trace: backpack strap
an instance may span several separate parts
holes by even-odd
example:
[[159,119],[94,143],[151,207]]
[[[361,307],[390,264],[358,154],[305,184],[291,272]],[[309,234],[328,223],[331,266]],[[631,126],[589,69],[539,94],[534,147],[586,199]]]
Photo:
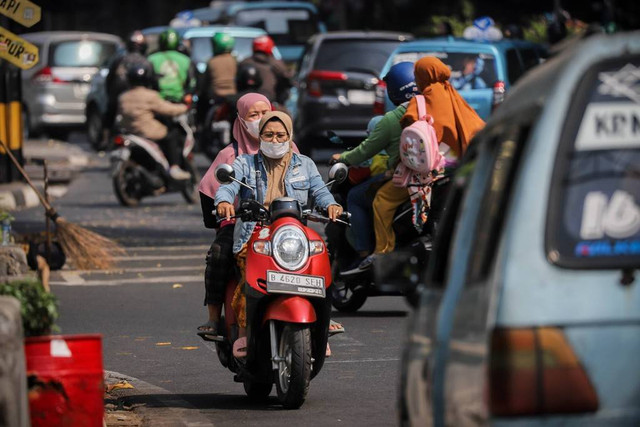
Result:
[[232,146],[234,151],[234,158],[238,157],[238,142],[234,139],[232,142]]
[[254,166],[256,178],[256,197],[257,201],[261,204],[264,204],[263,199],[261,178],[262,174],[259,166],[258,153],[257,153],[253,155],[254,159]]
[[425,98],[423,95],[416,95],[415,98],[416,98],[418,115],[418,119],[424,121],[428,120],[427,119],[427,114]]

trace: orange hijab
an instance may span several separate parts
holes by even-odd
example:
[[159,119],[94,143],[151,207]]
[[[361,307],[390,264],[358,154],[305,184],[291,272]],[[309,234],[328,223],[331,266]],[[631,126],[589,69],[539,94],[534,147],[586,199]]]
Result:
[[[450,70],[442,61],[435,57],[426,56],[416,62],[414,68],[415,80],[418,88],[425,97],[427,109],[427,113],[433,116],[436,133],[438,141],[446,143],[459,157],[465,152],[470,141],[477,132],[484,127],[485,123],[449,83]],[[402,127],[407,127],[418,119],[416,100],[411,99],[406,112],[401,120]]]

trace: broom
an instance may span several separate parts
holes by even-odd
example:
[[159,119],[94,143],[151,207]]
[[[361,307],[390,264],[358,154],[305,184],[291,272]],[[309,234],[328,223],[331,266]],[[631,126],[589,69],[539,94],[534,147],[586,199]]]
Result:
[[69,222],[58,214],[56,210],[47,201],[34,185],[4,141],[0,140],[0,144],[8,155],[12,162],[36,194],[44,207],[47,215],[56,225],[56,235],[66,255],[73,259],[76,268],[81,270],[102,269],[108,269],[114,266],[114,257],[125,253],[124,249],[114,241],[76,224]]

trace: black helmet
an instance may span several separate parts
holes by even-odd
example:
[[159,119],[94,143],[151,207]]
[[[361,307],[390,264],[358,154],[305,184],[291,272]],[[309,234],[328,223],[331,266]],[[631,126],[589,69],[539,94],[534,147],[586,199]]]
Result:
[[130,35],[127,41],[126,46],[128,52],[132,53],[136,52],[144,55],[147,49],[147,45],[144,34],[141,31],[137,30]]
[[151,78],[150,71],[147,67],[140,65],[135,65],[127,70],[127,79],[129,83],[132,87],[138,86],[142,86],[149,87],[151,83]]
[[257,67],[251,64],[241,64],[238,68],[236,76],[236,85],[238,91],[254,90],[258,88],[262,85],[263,81],[259,71]]

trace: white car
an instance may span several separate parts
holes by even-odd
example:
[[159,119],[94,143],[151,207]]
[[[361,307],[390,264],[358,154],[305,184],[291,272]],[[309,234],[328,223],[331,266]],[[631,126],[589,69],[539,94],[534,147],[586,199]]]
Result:
[[66,31],[54,31],[22,34],[23,38],[39,48],[40,62],[34,67],[22,72],[22,92],[25,129],[30,136],[54,130],[65,132],[70,129],[82,127],[85,123],[85,103],[92,79],[99,69],[116,51],[123,43],[118,36],[102,33]]

